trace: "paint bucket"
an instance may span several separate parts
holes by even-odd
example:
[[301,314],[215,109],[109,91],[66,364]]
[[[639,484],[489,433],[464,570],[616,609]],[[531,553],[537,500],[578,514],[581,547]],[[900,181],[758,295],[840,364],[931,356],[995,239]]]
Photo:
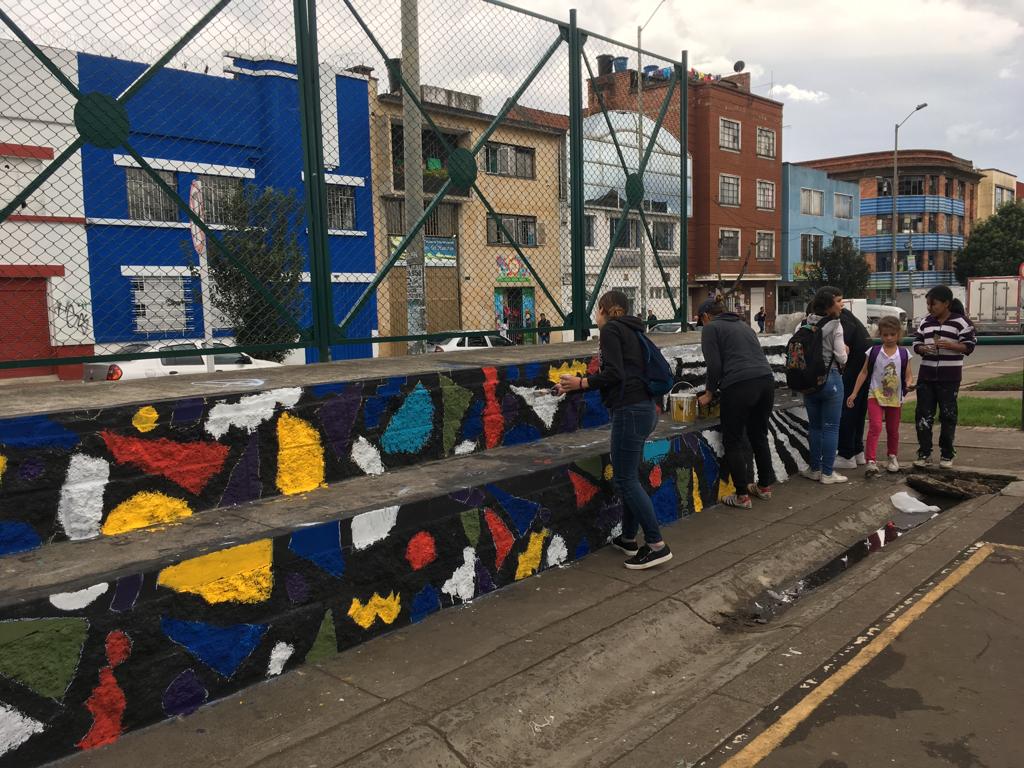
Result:
[[612,63],[614,72],[625,72],[628,67],[628,57],[615,57]]
[[720,416],[720,400],[715,399],[706,406],[702,405],[698,407],[698,418],[702,420],[704,419],[719,418]]
[[[669,407],[672,420],[677,423],[691,424],[696,422],[697,418],[697,396],[693,391],[681,392],[672,391],[669,395]],[[677,386],[691,386],[683,382]]]

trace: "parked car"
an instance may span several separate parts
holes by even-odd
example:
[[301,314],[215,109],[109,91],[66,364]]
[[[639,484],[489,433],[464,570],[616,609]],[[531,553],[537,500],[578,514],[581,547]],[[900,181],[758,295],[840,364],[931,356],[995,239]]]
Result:
[[[155,357],[120,361],[84,364],[83,381],[117,381],[206,372],[206,359],[198,353],[194,355]],[[276,362],[254,358],[244,353],[234,352],[214,354],[214,367],[217,372],[238,371],[282,366]],[[199,350],[198,344],[190,342],[177,342],[168,344],[155,344],[141,343],[128,345],[120,351],[126,355],[160,351]],[[215,343],[214,348],[227,349],[226,345]]]
[[[681,322],[660,322],[649,328],[648,332],[653,334],[670,333],[679,333],[684,332]],[[688,322],[686,332],[696,330],[696,324],[692,322]]]
[[514,346],[511,341],[497,333],[478,336],[454,336],[442,339],[432,343],[431,352],[444,352],[486,348]]

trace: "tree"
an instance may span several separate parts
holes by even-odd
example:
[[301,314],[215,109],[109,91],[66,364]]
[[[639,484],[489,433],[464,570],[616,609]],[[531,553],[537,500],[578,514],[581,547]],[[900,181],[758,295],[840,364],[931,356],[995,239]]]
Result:
[[967,278],[975,276],[994,276],[1017,275],[1020,263],[1024,262],[1024,200],[1019,200],[1012,204],[1008,204],[999,208],[995,215],[975,226],[966,246],[958,254],[955,267],[956,279],[962,284],[966,284]]
[[823,249],[818,259],[806,265],[805,273],[808,292],[812,294],[823,286],[832,286],[840,290],[845,297],[863,297],[866,291],[870,273],[870,269],[861,252],[854,246],[851,238],[841,238],[835,237],[830,245]]
[[[247,187],[227,204],[225,218],[227,227],[220,235],[230,258],[212,243],[208,248],[208,263],[213,291],[212,303],[232,328],[237,346],[247,346],[294,343],[298,335],[291,320],[298,321],[302,300],[301,288],[305,257],[296,237],[303,223],[302,209],[294,193],[268,188]],[[288,350],[275,350],[258,354],[262,358],[282,361]],[[238,264],[244,265],[252,276],[248,277]],[[267,291],[262,292],[252,277]]]

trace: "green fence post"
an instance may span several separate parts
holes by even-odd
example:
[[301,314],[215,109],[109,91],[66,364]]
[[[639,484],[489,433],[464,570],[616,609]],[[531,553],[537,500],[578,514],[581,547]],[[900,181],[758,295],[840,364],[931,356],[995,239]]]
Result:
[[688,51],[684,50],[681,57],[680,130],[681,158],[681,218],[680,251],[679,310],[682,331],[688,330],[689,311],[688,290],[688,225],[689,221],[688,210],[689,205],[688,170]]
[[582,48],[580,34],[577,24],[576,9],[571,9],[569,16],[569,114],[570,130],[569,134],[570,210],[571,276],[573,328],[575,341],[584,340],[585,329],[590,328],[589,316],[586,311],[585,261],[583,236],[584,216],[583,149],[582,104],[583,95],[581,62]]

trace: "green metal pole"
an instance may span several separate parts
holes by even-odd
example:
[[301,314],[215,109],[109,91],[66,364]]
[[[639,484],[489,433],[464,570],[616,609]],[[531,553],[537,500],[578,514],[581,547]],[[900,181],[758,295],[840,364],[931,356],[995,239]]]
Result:
[[689,310],[688,291],[688,225],[689,221],[688,150],[688,51],[683,50],[679,74],[681,79],[680,102],[681,186],[681,214],[680,252],[679,305],[681,327],[684,331],[688,329]]
[[569,136],[571,268],[573,330],[575,341],[585,340],[585,330],[589,328],[589,315],[586,310],[585,264],[583,230],[584,226],[583,132],[582,117],[583,104],[582,73],[581,65],[582,43],[577,23],[576,9],[571,9],[569,16],[569,107],[570,129]]

